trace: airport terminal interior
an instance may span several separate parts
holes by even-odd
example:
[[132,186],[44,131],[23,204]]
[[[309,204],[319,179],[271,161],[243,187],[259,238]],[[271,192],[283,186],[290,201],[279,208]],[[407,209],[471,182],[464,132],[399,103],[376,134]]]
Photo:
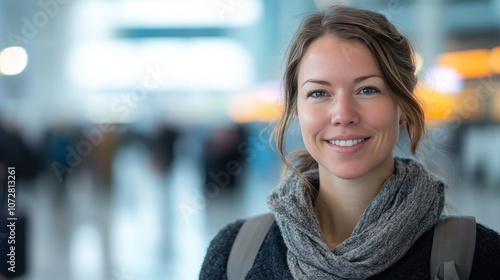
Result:
[[[209,243],[219,230],[229,223],[268,211],[267,194],[280,183],[283,166],[272,137],[273,125],[281,110],[282,78],[287,44],[304,15],[334,4],[351,5],[384,13],[414,44],[419,81],[416,92],[425,105],[427,132],[416,157],[408,153],[408,136],[402,133],[395,154],[401,157],[414,157],[446,182],[447,214],[476,216],[476,221],[500,232],[500,0],[373,0],[61,0],[0,0],[0,163],[2,223],[16,217],[16,280],[128,280],[197,279]],[[6,269],[9,231],[4,227],[0,232],[0,280]],[[287,151],[304,148],[299,128],[293,123],[287,139]],[[15,172],[15,204],[7,200],[7,176]]]

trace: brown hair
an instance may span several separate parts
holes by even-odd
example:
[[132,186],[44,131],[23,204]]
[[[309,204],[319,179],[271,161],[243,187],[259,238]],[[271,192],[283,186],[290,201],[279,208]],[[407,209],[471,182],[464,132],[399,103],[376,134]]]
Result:
[[420,140],[425,132],[424,113],[421,104],[413,93],[418,80],[415,74],[415,59],[413,49],[407,38],[398,32],[394,25],[388,21],[384,15],[375,12],[347,6],[332,6],[324,10],[310,15],[305,18],[292,40],[288,50],[284,80],[284,109],[274,128],[274,135],[280,156],[287,167],[297,175],[304,179],[300,173],[311,168],[317,164],[307,151],[300,151],[293,154],[292,164],[286,159],[284,143],[285,134],[290,125],[297,115],[297,107],[298,75],[301,58],[310,44],[321,36],[328,34],[334,35],[342,39],[352,39],[357,40],[365,44],[373,54],[378,62],[384,79],[393,93],[393,98],[401,108],[410,140],[410,149],[412,154],[416,154]]

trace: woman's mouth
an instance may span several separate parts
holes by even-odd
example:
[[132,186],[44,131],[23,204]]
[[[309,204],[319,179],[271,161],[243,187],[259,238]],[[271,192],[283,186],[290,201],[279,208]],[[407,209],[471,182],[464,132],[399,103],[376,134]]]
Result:
[[368,139],[369,138],[362,138],[358,139],[340,140],[328,140],[328,142],[334,145],[342,147],[350,147],[358,144]]

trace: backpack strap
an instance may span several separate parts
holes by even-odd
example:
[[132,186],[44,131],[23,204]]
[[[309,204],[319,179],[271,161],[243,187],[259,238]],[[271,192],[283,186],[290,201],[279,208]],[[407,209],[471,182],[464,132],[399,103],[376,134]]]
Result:
[[228,280],[237,280],[244,279],[246,275],[253,265],[254,262],[260,248],[270,228],[274,221],[274,215],[271,213],[267,213],[261,215],[252,217],[246,220],[240,229],[232,246],[227,265],[227,272]]
[[475,248],[476,236],[476,222],[474,217],[466,216],[449,216],[447,217],[442,217],[434,229],[434,233],[431,256],[431,279],[436,280],[465,280],[469,279],[472,267]]

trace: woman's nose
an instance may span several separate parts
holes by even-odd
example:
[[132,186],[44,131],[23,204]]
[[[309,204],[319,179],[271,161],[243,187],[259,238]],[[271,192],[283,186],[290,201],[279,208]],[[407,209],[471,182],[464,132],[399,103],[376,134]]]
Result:
[[340,126],[344,126],[356,124],[359,122],[359,117],[355,102],[350,96],[340,96],[336,98],[332,107],[331,116],[332,117],[331,121],[333,125]]

